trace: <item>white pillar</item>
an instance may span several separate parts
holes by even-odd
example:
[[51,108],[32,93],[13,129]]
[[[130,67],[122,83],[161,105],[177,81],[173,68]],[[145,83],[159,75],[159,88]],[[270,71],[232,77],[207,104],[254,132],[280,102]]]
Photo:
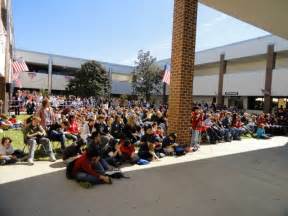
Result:
[[48,92],[49,96],[51,94],[52,86],[52,67],[53,61],[52,63],[52,58],[53,57],[49,56],[48,63],[48,86],[47,90],[48,88]]

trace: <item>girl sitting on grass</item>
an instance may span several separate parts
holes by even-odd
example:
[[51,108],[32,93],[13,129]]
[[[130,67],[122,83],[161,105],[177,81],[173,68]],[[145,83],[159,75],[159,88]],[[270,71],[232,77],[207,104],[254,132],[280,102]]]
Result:
[[0,165],[13,164],[17,162],[20,157],[21,159],[24,155],[24,153],[20,150],[14,150],[13,146],[12,145],[12,140],[8,137],[3,137],[1,141],[0,148]]

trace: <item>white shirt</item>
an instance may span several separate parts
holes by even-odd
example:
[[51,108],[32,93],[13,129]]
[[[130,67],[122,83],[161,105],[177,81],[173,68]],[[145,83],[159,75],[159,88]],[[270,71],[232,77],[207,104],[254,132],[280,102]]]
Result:
[[13,147],[12,146],[11,144],[9,148],[4,147],[1,143],[0,145],[0,155],[11,155],[14,151]]

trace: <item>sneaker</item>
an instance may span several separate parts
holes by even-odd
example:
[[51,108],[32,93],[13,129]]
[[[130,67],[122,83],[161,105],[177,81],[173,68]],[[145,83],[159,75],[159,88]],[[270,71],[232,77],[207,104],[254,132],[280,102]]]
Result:
[[54,154],[50,156],[50,160],[51,162],[55,162],[56,160],[55,156],[54,155]]
[[28,158],[27,162],[28,162],[29,165],[34,165],[34,160],[32,158]]
[[87,189],[91,188],[93,185],[89,182],[85,182],[81,181],[80,183],[79,181],[79,185],[84,188]]
[[113,174],[121,172],[119,169],[111,169],[113,170],[109,170],[105,171],[105,174],[108,175],[113,175]]

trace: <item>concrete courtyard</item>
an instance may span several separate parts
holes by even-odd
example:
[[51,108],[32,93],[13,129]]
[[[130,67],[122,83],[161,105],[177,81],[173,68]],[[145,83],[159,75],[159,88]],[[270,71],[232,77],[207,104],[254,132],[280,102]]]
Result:
[[97,186],[91,189],[83,189],[76,183],[65,178],[63,163],[59,161],[53,163],[45,162],[36,162],[34,166],[28,166],[24,164],[0,167],[0,215],[7,216],[19,215],[23,216],[78,215],[84,216],[89,215],[101,215],[105,216],[114,215],[136,216],[161,215],[169,216],[196,215],[217,215],[222,216],[263,215],[288,215],[288,137],[275,137],[270,140],[260,140],[250,139],[214,145],[206,145],[201,147],[200,151],[177,158],[168,157],[146,166],[133,166],[122,168],[131,179],[115,180],[113,185],[105,185]]

